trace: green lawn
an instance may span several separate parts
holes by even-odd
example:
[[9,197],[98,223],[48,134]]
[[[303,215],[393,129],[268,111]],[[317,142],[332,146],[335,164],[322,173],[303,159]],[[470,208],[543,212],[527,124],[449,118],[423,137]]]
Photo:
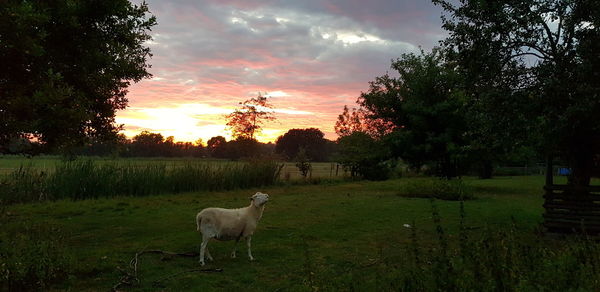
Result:
[[[165,289],[169,291],[193,290],[200,291],[234,290],[265,291],[308,291],[316,289],[329,278],[348,273],[370,273],[378,268],[373,263],[383,256],[393,258],[409,247],[411,229],[402,225],[415,223],[421,241],[425,246],[435,241],[436,233],[432,219],[431,204],[428,199],[406,198],[396,195],[402,184],[417,178],[376,182],[363,181],[315,185],[296,185],[237,191],[193,193],[145,197],[51,202],[7,206],[1,218],[9,234],[20,222],[55,225],[66,237],[66,245],[75,260],[75,271],[66,282],[54,287],[58,289],[106,291],[118,282],[121,274],[116,267],[126,268],[136,251],[158,249],[176,252],[198,251],[200,236],[195,230],[195,214],[202,209],[214,206],[232,208],[246,206],[249,202],[248,198],[256,191],[267,192],[271,198],[253,239],[253,251],[256,261],[248,262],[245,252],[245,244],[239,244],[237,259],[228,258],[233,242],[214,242],[208,243],[216,262],[207,264],[207,268],[222,268],[223,272],[215,273],[188,272],[180,274],[154,285],[154,281],[176,273],[198,268],[198,259],[181,257],[162,259],[160,255],[148,254],[141,256],[138,276],[142,282],[133,289],[146,290]],[[514,218],[518,229],[530,232],[542,222],[542,194],[543,176],[504,177],[487,180],[466,179],[478,198],[465,203],[467,227],[473,232],[486,228],[499,228],[509,226]],[[451,238],[457,234],[459,218],[459,202],[436,200],[435,204],[439,210],[443,225]]]

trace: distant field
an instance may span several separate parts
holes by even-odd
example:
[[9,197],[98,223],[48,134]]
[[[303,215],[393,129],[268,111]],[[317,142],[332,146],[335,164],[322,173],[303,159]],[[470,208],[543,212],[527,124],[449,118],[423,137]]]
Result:
[[[98,163],[138,165],[142,166],[154,164],[166,165],[168,167],[176,167],[191,163],[214,163],[218,164],[229,163],[238,163],[230,161],[214,159],[180,157],[176,158],[164,158],[160,157],[144,158],[117,158],[95,157],[83,157],[79,159],[91,159]],[[43,169],[51,169],[62,162],[61,158],[57,156],[37,156],[30,158],[19,156],[6,156],[0,156],[0,175],[9,173],[21,167],[31,167]],[[348,176],[348,173],[344,171],[342,166],[336,163],[319,162],[311,163],[313,172],[309,175],[314,178],[342,178]],[[302,178],[294,162],[285,162],[280,175],[280,179],[286,180],[291,179],[293,180]]]

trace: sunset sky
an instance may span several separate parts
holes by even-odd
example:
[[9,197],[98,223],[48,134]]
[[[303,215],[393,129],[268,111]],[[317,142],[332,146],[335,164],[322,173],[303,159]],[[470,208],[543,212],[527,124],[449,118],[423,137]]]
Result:
[[333,126],[344,105],[354,106],[359,93],[368,89],[368,82],[390,70],[390,61],[407,52],[418,52],[419,45],[428,51],[445,36],[440,19],[441,9],[424,0],[280,0],[180,0],[174,1],[148,0],[150,10],[157,18],[158,23],[152,31],[153,40],[148,43],[154,55],[150,61],[153,78],[144,80],[132,86],[128,95],[130,108],[117,113],[117,123],[126,125],[124,132],[129,138],[144,130],[162,133],[165,137],[174,136],[176,141],[196,141],[199,137],[205,142],[213,136],[221,135],[231,139],[225,127],[225,115],[233,111],[239,102],[266,92],[275,108],[277,121],[268,123],[258,138],[262,142],[273,141],[289,129],[315,127],[321,129],[329,139],[337,139]]

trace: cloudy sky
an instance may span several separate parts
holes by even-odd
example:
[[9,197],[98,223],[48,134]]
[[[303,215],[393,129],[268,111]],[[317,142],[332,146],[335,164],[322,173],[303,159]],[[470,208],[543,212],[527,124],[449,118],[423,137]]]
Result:
[[225,115],[233,111],[240,101],[256,96],[259,92],[268,94],[275,109],[277,121],[267,124],[258,139],[262,141],[273,141],[289,129],[315,127],[321,129],[329,139],[337,139],[333,127],[344,105],[354,106],[359,93],[368,89],[368,82],[388,71],[391,60],[407,52],[418,52],[419,46],[428,51],[445,36],[440,19],[441,9],[425,0],[263,0],[148,0],[150,10],[159,20],[152,33],[154,39],[148,43],[153,53],[151,73],[155,76],[130,87],[129,108],[117,114],[117,122],[125,125],[125,134],[130,137],[144,130],[161,133],[165,136],[174,136],[176,141],[195,141],[200,137],[206,142],[210,137],[221,135],[230,138],[225,126]]

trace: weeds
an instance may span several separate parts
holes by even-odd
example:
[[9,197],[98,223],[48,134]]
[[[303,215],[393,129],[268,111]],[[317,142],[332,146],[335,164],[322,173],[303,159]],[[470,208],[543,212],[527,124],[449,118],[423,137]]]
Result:
[[[469,232],[464,204],[460,204],[460,223],[457,237],[452,237],[445,229],[436,205],[433,201],[431,211],[436,237],[433,242],[426,242],[419,239],[415,221],[411,224],[410,242],[395,254],[383,249],[380,243],[375,244],[373,252],[379,256],[376,265],[361,265],[357,262],[352,268],[344,273],[351,276],[341,276],[332,271],[315,275],[307,273],[306,287],[314,283],[323,291],[362,291],[366,290],[379,291],[595,291],[600,285],[600,244],[588,238],[583,237],[557,241],[546,238],[542,235],[517,230],[516,224],[500,230],[485,228],[474,233]],[[316,264],[305,253],[305,263]]]
[[0,290],[7,291],[36,291],[48,289],[52,284],[62,282],[69,276],[73,269],[73,260],[69,253],[64,246],[64,238],[58,228],[45,225],[35,225],[31,226],[30,222],[19,224],[17,229],[10,232],[6,230],[0,231]]
[[468,234],[466,227],[466,217],[463,205],[461,201],[458,242],[449,242],[441,225],[441,219],[434,204],[432,207],[432,216],[438,237],[437,245],[433,246],[429,251],[424,253],[414,234],[410,248],[406,249],[404,268],[399,274],[398,280],[403,287],[420,287],[427,291],[591,291],[597,288],[600,283],[600,244],[589,239],[579,238],[562,241],[551,241],[538,235],[527,233],[519,233],[514,224],[500,231],[487,229],[476,234]]

